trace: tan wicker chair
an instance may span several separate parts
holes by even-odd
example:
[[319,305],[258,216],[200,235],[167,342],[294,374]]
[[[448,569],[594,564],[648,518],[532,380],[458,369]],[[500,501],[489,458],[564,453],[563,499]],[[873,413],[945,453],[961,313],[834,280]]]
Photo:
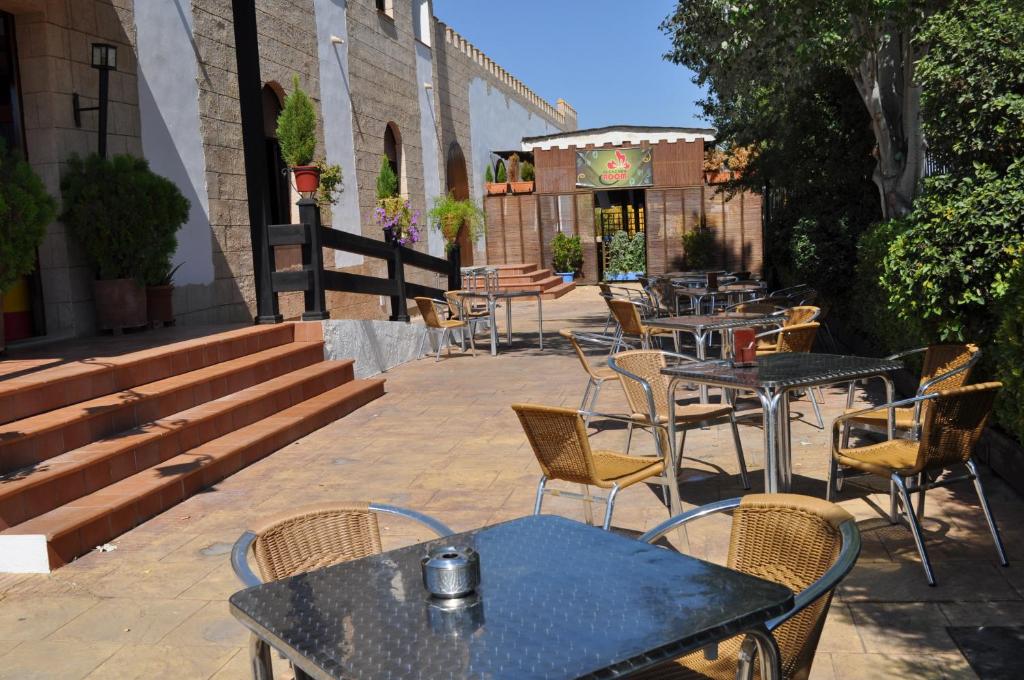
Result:
[[642,348],[647,349],[651,347],[652,337],[656,335],[672,335],[672,331],[661,329],[654,329],[645,324],[641,315],[639,304],[635,301],[618,298],[605,299],[612,314],[618,325],[615,338],[617,346],[625,337],[638,339]]
[[464,351],[465,338],[468,336],[473,357],[475,354],[475,341],[468,321],[461,319],[442,319],[438,311],[438,307],[444,308],[448,307],[448,302],[425,297],[416,297],[415,300],[422,316],[427,330],[421,340],[417,355],[422,356],[427,336],[432,332],[439,334],[438,346],[435,361],[439,361],[442,348],[447,347],[449,355],[452,342],[452,329],[464,329],[462,337]]
[[[889,478],[898,491],[898,497],[911,528],[929,584],[934,586],[935,578],[923,540],[919,519],[923,515],[926,490],[962,481],[972,481],[995,544],[1001,563],[1005,566],[1007,561],[997,526],[993,517],[972,457],[974,448],[983,431],[1001,383],[989,382],[920,396],[886,405],[879,408],[912,406],[927,403],[922,423],[920,441],[893,439],[881,443],[855,448],[839,446],[839,434],[845,422],[871,409],[840,416],[833,425],[832,457],[827,488],[828,499],[832,498],[838,489],[837,483],[844,468]],[[964,464],[968,473],[963,476],[937,479],[946,468]],[[910,497],[914,493],[919,493],[919,504],[915,514]]]
[[[594,411],[600,391],[604,383],[610,381],[619,381],[619,375],[607,367],[596,367],[592,365],[583,348],[581,342],[603,346],[610,346],[611,342],[606,337],[597,335],[577,332],[567,329],[559,330],[560,335],[569,341],[588,376],[588,381],[579,410]],[[589,416],[585,420],[589,425]]]
[[[838,506],[819,499],[793,494],[752,494],[739,499],[730,499],[699,508],[667,521],[639,538],[652,544],[662,536],[692,520],[727,510],[733,510],[732,526],[727,563],[730,568],[784,585],[795,593],[795,606],[791,611],[769,622],[768,628],[779,647],[784,678],[802,680],[809,675],[815,652],[835,588],[852,568],[860,552],[861,541],[854,517]],[[701,650],[654,667],[635,676],[647,680],[713,679],[729,680],[750,675],[740,671],[741,663],[748,672],[754,659],[751,646],[738,636],[719,643],[717,658],[710,661]]]
[[[377,517],[381,514],[396,516],[420,523],[439,536],[446,536],[454,533],[446,525],[425,514],[391,505],[363,502],[342,502],[307,506],[268,519],[243,533],[232,547],[231,562],[234,573],[247,588],[340,563],[369,556],[381,552],[381,540]],[[258,677],[272,678],[270,647],[253,634],[250,645],[251,664]],[[260,575],[256,575],[248,564],[251,552]]]
[[[564,408],[514,403],[512,407],[518,416],[543,473],[537,491],[534,514],[540,514],[544,493],[583,499],[588,523],[592,522],[590,505],[593,500],[603,500],[607,504],[602,528],[609,530],[616,496],[621,489],[662,474],[665,469],[664,459],[657,457],[631,456],[609,451],[591,449],[583,419],[578,411]],[[583,485],[583,495],[546,488],[548,480],[558,480]],[[592,497],[589,493],[590,486],[609,490],[607,498]]]
[[704,422],[729,418],[743,487],[748,490],[750,486],[733,406],[729,403],[713,404],[690,404],[675,408],[675,426],[679,434],[679,450],[677,455],[670,450],[668,434],[668,380],[661,370],[667,366],[667,360],[696,362],[696,358],[655,350],[634,350],[618,353],[609,359],[609,367],[622,376],[621,382],[631,413],[628,418],[628,428],[626,452],[629,452],[634,426],[651,431],[654,436],[657,449],[667,459],[672,456],[677,467],[681,465],[687,430],[699,426]]
[[[781,328],[759,334],[758,339],[774,337],[774,342],[764,347],[758,345],[755,355],[760,356],[789,352],[794,353],[809,353],[812,349],[820,326],[819,322],[808,322],[788,325],[784,324]],[[824,429],[824,423],[821,413],[819,402],[824,403],[824,398],[820,387],[807,390],[819,429]],[[802,307],[803,310],[818,310],[818,307]],[[801,311],[798,315],[803,315],[807,311]],[[802,309],[797,307],[790,309]]]
[[[922,371],[916,396],[957,388],[968,383],[973,368],[981,358],[981,350],[975,344],[940,344],[915,349],[892,355],[888,359],[897,359],[924,352]],[[850,429],[856,428],[879,432],[888,432],[888,413],[886,409],[876,408],[846,420],[843,435],[843,447],[849,446]],[[895,428],[913,438],[917,436],[923,409],[928,408],[928,401],[894,410]],[[856,385],[851,382],[848,392],[846,414],[863,410],[852,408]]]

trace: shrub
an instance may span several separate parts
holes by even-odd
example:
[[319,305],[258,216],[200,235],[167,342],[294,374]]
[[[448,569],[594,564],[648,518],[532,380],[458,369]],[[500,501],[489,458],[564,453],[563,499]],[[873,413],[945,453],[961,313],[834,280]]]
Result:
[[623,230],[619,230],[614,233],[607,246],[608,252],[608,263],[605,270],[607,274],[620,274],[628,271],[630,238],[627,232]]
[[44,236],[46,226],[53,218],[56,207],[54,199],[47,193],[41,180],[19,155],[7,149],[4,140],[0,137],[0,292],[4,291],[20,277],[31,272],[36,264],[36,251]]
[[378,201],[399,195],[399,185],[398,178],[391,166],[389,159],[382,154],[378,175],[376,181],[376,193]]
[[[1000,319],[993,343],[993,355],[996,378],[1005,384],[996,404],[996,413],[999,423],[1020,441],[1024,442],[1024,371],[1024,262],[1020,259],[1008,279],[1008,287],[1000,308]],[[1022,252],[1016,251],[1017,256],[1021,258]]]
[[554,268],[557,273],[575,273],[580,271],[583,261],[582,244],[579,236],[570,236],[562,232],[558,232],[552,241],[553,259]]
[[895,227],[899,231],[886,256],[881,280],[890,308],[903,320],[920,322],[926,340],[988,342],[994,329],[996,305],[1006,292],[1008,275],[1024,242],[1024,159],[1013,163],[1004,177],[983,165],[977,165],[973,176],[961,179],[943,176],[929,178],[911,213]]
[[300,87],[298,77],[296,74],[293,78],[293,91],[285,97],[284,105],[278,118],[276,131],[283,159],[292,167],[309,165],[314,157],[316,142],[316,113],[314,105],[308,96]]
[[322,159],[315,162],[320,172],[318,189],[316,193],[316,201],[322,207],[329,205],[335,205],[339,199],[343,188],[343,173],[340,165],[328,163]]
[[704,269],[712,265],[715,259],[716,249],[716,240],[713,230],[703,227],[684,233],[682,237],[685,267],[697,270]]
[[877,223],[861,236],[856,247],[857,258],[852,295],[847,297],[849,309],[845,310],[844,317],[853,322],[853,326],[863,331],[872,347],[878,354],[889,354],[925,344],[923,331],[917,319],[902,319],[889,307],[888,295],[882,287],[882,278],[886,258],[892,243],[906,228],[906,223],[895,221]]
[[452,193],[435,198],[433,208],[428,212],[428,217],[434,228],[441,231],[446,241],[446,247],[449,251],[455,246],[459,232],[464,224],[467,230],[470,242],[475,243],[484,232],[485,228],[485,215],[482,209],[470,199],[461,200],[455,199]]
[[506,183],[508,180],[505,165],[504,163],[499,161],[497,166],[496,177],[496,182],[501,183]]
[[494,183],[494,172],[492,166],[488,164],[485,171],[485,182],[490,183]]
[[525,161],[520,165],[520,176],[523,181],[534,181],[535,177],[535,169],[532,163]]
[[95,266],[100,279],[135,278],[142,282],[158,280],[169,268],[169,261],[177,247],[176,233],[188,217],[190,204],[174,183],[152,172],[145,160],[127,155],[119,155],[107,160],[93,154],[83,159],[75,155],[69,157],[67,169],[61,181],[63,211],[60,218]]
[[628,272],[635,272],[642,273],[646,271],[646,247],[645,236],[643,232],[636,232],[630,241],[627,251],[626,264]]

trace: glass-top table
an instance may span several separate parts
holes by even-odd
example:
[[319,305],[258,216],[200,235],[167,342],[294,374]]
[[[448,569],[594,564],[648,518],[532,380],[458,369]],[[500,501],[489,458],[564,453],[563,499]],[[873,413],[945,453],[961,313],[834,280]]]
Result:
[[[385,680],[416,678],[566,679],[622,677],[739,634],[749,633],[765,652],[761,658],[777,658],[777,649],[764,623],[792,609],[794,595],[784,586],[561,517],[540,515],[523,518],[338,565],[240,591],[230,597],[231,614],[310,676],[317,679],[366,678]],[[471,545],[480,553],[481,583],[472,602],[459,609],[445,609],[433,603],[423,586],[420,563],[429,545]],[[779,678],[779,668],[769,665],[769,676]]]
[[538,333],[539,349],[543,350],[543,291],[535,290],[521,290],[494,289],[490,290],[466,290],[458,293],[460,297],[486,299],[490,324],[491,356],[497,355],[498,334],[496,323],[496,309],[498,299],[506,301],[506,340],[507,344],[512,344],[512,300],[519,298],[535,298],[538,306]]
[[[765,490],[770,493],[789,491],[792,482],[791,442],[789,408],[789,393],[794,390],[878,377],[885,382],[887,402],[893,402],[893,386],[890,373],[903,367],[897,360],[814,353],[780,353],[758,357],[755,367],[736,367],[728,360],[697,362],[670,366],[662,370],[670,378],[668,389],[669,414],[668,419],[670,450],[675,450],[675,389],[679,382],[693,382],[707,386],[754,392],[763,405],[765,447]],[[888,437],[893,438],[894,412],[889,410]]]

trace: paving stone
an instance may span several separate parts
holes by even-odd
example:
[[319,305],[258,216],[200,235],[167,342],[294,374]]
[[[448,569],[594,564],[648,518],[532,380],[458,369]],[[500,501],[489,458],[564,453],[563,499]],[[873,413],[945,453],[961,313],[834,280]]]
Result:
[[26,641],[0,657],[0,679],[21,680],[78,680],[87,676],[120,648],[119,644],[71,641],[43,640],[45,641]]
[[200,646],[136,645],[123,647],[87,676],[91,680],[105,680],[111,678],[122,680],[177,680],[183,678],[208,678],[222,668],[239,650],[217,646]]
[[154,644],[203,606],[202,602],[179,599],[149,599],[141,600],[122,598],[112,598],[103,600],[50,635],[47,639],[86,642],[106,642],[124,644]]
[[97,604],[98,600],[94,598],[70,596],[64,597],[39,597],[20,595],[5,597],[0,604],[0,640],[40,640]]

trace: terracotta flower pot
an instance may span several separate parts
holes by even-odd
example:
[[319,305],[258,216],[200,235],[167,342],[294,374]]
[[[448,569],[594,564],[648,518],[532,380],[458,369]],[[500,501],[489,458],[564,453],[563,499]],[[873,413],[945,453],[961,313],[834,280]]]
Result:
[[146,289],[134,279],[117,279],[115,280],[99,280],[94,282],[94,293],[98,327],[102,330],[113,330],[117,332],[123,329],[141,327],[147,325]]
[[162,285],[160,286],[151,286],[146,288],[147,319],[151,324],[158,322],[163,325],[168,325],[174,322],[174,315],[172,298],[174,287],[173,285]]
[[512,193],[517,194],[528,193],[532,193],[534,189],[534,181],[516,181],[510,183],[511,187]]
[[296,190],[300,193],[304,194],[316,192],[319,186],[320,170],[318,166],[295,166],[291,168],[295,180]]
[[508,183],[488,182],[486,184],[486,190],[488,195],[502,195],[508,193]]

